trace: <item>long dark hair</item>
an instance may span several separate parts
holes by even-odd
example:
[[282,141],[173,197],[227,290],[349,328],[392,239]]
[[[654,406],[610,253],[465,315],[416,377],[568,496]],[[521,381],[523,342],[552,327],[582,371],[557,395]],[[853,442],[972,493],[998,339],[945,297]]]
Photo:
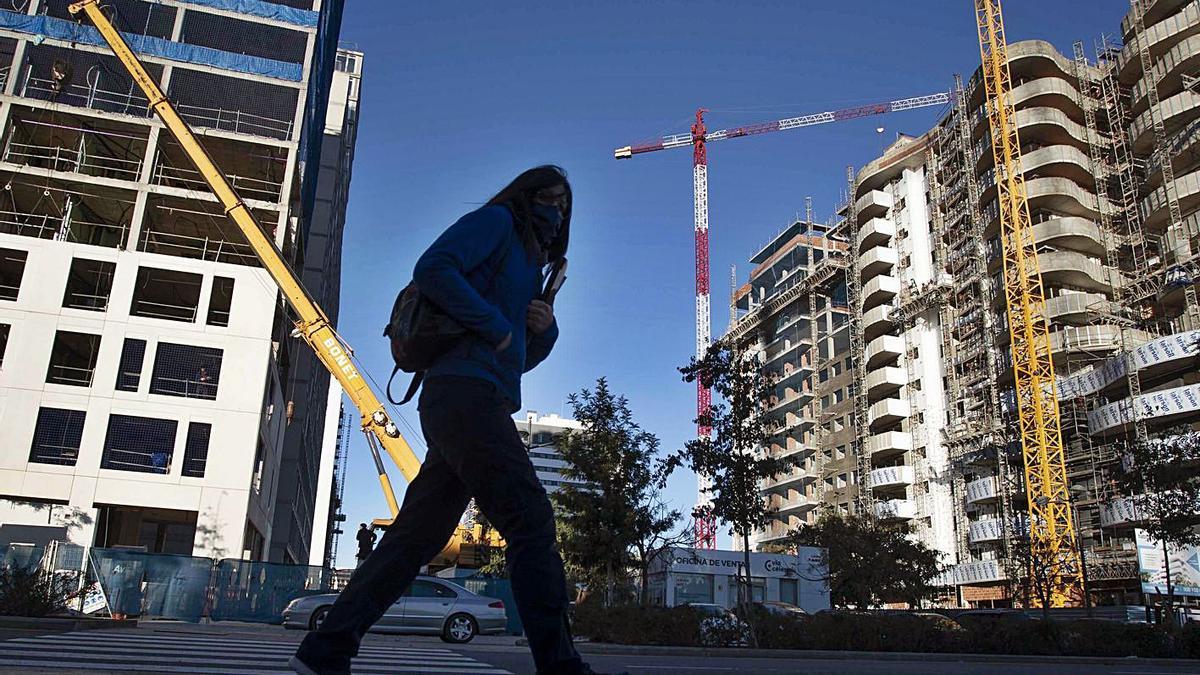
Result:
[[[527,252],[531,257],[538,258],[544,256],[544,262],[552,262],[564,257],[568,246],[570,225],[573,202],[572,191],[565,170],[555,165],[542,165],[525,171],[488,201],[487,205],[504,205],[512,211],[515,223]],[[534,233],[532,221],[533,215],[532,204],[533,198],[539,191],[558,186],[564,187],[567,199],[567,206],[563,214],[563,219],[557,238],[543,251]]]

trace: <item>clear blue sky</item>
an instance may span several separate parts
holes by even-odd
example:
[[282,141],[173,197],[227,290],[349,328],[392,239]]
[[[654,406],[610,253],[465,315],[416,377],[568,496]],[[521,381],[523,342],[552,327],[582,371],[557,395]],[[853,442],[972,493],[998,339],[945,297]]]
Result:
[[[365,52],[362,113],[345,240],[340,329],[378,380],[384,381],[392,363],[380,333],[397,290],[408,282],[416,258],[440,230],[490,197],[519,171],[539,163],[554,162],[568,169],[575,193],[569,280],[556,306],[563,337],[549,360],[524,380],[526,408],[567,413],[566,396],[606,375],[616,391],[627,395],[640,424],[660,437],[665,451],[675,450],[693,433],[694,391],[675,371],[694,352],[694,268],[690,150],[680,149],[615,162],[612,149],[665,134],[686,132],[695,108],[708,107],[710,130],[950,89],[954,71],[969,76],[979,60],[972,2],[859,0],[845,3],[766,1],[548,2],[373,3],[349,1],[341,37]],[[884,138],[925,132],[942,112],[934,108],[712,144],[710,148],[711,260],[715,336],[727,325],[730,265],[736,263],[744,281],[749,257],[803,208],[805,195],[812,195],[818,220],[829,216],[843,188],[846,165],[860,166],[879,154]],[[1009,0],[1005,4],[1009,40],[1046,39],[1068,54],[1078,38],[1090,47],[1102,31],[1114,35],[1128,6],[1123,0],[1065,0],[1053,3],[1052,16],[1072,18],[1055,24],[1043,1]],[[356,523],[387,514],[365,440],[353,437],[345,505],[348,518],[337,564],[352,566]],[[682,471],[668,485],[667,497],[686,512],[694,501],[695,477]],[[402,414],[415,429],[417,420],[413,405]],[[405,483],[396,468],[389,469],[399,491]],[[423,439],[409,437],[421,454]]]

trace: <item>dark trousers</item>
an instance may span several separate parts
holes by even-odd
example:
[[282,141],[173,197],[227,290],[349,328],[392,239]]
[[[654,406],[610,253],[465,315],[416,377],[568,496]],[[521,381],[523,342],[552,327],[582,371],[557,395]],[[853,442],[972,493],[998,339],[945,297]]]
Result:
[[505,539],[514,599],[539,673],[573,673],[581,669],[581,660],[573,646],[567,618],[568,598],[563,564],[556,547],[552,506],[538,479],[503,398],[486,380],[463,377],[439,377],[425,382],[420,401],[420,421],[429,448],[424,463],[407,490],[400,512],[373,552],[359,566],[325,618],[320,630],[307,635],[298,652],[301,659],[320,669],[348,670],[350,657],[356,655],[363,635],[405,591],[420,569],[445,547],[472,495],[481,511]]

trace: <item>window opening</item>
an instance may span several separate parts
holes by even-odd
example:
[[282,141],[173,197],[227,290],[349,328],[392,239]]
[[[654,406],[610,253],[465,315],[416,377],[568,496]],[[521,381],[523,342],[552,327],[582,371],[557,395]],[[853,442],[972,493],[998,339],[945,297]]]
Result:
[[223,277],[215,277],[211,291],[207,321],[207,325],[218,326],[228,326],[229,322],[234,284],[234,279]]
[[0,300],[17,301],[27,258],[27,252],[20,250],[0,248]]
[[221,349],[166,343],[158,343],[149,393],[163,395],[214,400],[217,395],[223,353]]
[[91,386],[100,346],[101,339],[100,335],[61,331],[57,330],[46,378],[46,383],[85,387]]
[[185,452],[182,469],[182,475],[186,477],[195,477],[202,478],[205,474],[208,449],[211,432],[211,424],[192,421],[189,425],[185,448]]
[[107,310],[116,265],[112,262],[84,259],[73,259],[68,277],[62,304],[63,308],[68,308],[102,312]]
[[78,457],[86,414],[85,411],[50,408],[40,408],[38,414],[28,462],[71,466],[75,465]]
[[196,321],[200,297],[202,275],[147,267],[139,267],[130,312],[134,316],[186,322]]
[[139,389],[141,371],[143,367],[145,350],[147,344],[146,340],[133,338],[126,338],[123,345],[115,389],[119,391],[135,392]]
[[164,474],[169,473],[175,437],[178,424],[176,420],[150,418],[113,414],[109,419],[100,468],[136,472]]

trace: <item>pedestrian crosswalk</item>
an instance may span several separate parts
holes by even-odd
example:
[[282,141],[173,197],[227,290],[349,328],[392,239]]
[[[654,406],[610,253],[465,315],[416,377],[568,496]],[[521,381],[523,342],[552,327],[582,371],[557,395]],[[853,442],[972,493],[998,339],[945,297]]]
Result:
[[[287,663],[299,643],[292,641],[259,640],[211,635],[160,632],[140,633],[105,631],[83,631],[0,641],[0,667],[13,667],[25,670],[113,672],[147,675],[151,673],[191,673],[211,675],[244,675],[248,673],[291,673]],[[448,649],[396,647],[376,643],[363,645],[351,671],[356,674],[413,673],[433,674],[511,675],[510,671],[495,667]]]

